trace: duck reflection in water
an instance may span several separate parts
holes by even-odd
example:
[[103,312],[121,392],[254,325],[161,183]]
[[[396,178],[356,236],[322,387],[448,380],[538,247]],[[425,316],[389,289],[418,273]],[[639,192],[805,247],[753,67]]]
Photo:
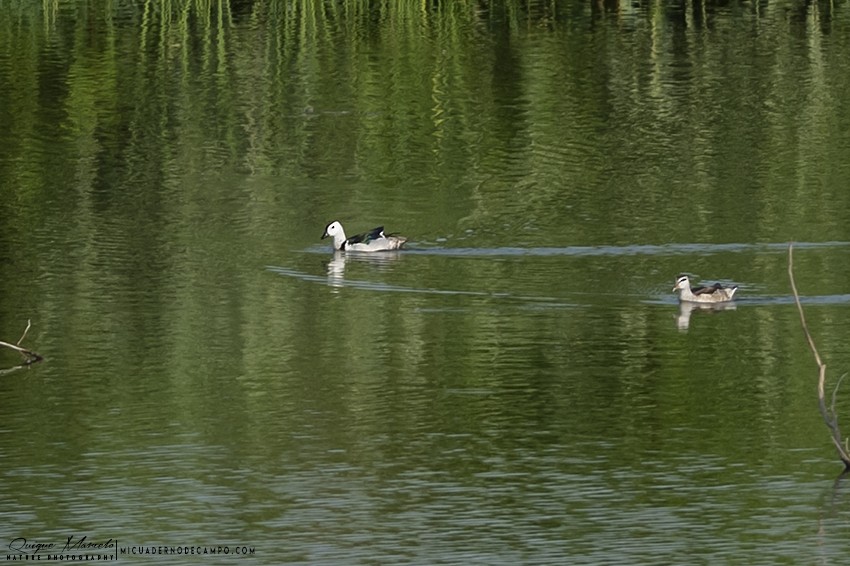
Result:
[[733,302],[719,303],[706,303],[682,302],[678,304],[680,308],[677,318],[677,328],[681,331],[685,331],[689,328],[691,313],[694,311],[704,311],[713,312],[731,310],[735,310],[737,305]]
[[[333,253],[333,258],[328,262],[327,267],[328,284],[333,287],[342,287],[346,285],[345,277],[346,265],[355,263],[368,264],[380,270],[385,270],[402,256],[398,251],[386,251],[379,253],[347,253],[339,251]],[[357,281],[357,286],[378,286],[378,283],[371,283],[364,281]],[[355,282],[349,281],[349,285]]]

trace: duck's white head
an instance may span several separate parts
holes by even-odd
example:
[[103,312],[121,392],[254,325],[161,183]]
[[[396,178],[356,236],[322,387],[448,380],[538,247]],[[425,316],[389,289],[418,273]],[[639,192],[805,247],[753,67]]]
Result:
[[682,290],[689,290],[690,286],[689,277],[683,274],[677,277],[676,282],[673,288],[673,291]]
[[321,238],[323,239],[327,237],[333,237],[334,245],[334,249],[338,250],[346,239],[342,224],[338,221],[332,221],[327,225]]

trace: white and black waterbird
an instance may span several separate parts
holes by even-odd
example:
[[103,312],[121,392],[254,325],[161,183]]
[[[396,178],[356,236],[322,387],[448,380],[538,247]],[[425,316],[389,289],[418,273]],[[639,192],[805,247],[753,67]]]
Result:
[[396,250],[400,249],[408,239],[394,234],[385,235],[383,225],[369,231],[347,238],[340,221],[332,221],[325,228],[322,238],[333,237],[333,250],[340,251],[372,252]]

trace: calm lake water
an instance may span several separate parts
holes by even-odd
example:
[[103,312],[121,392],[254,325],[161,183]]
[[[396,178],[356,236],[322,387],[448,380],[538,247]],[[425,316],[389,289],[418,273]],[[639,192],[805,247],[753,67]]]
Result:
[[[850,365],[850,17],[841,3],[473,2],[274,2],[178,0],[163,2],[1,2],[0,16],[0,341],[16,342],[31,319],[24,345],[46,357],[27,369],[10,349],[0,350],[0,557],[34,553],[72,557],[101,542],[123,562],[276,564],[843,563],[850,531],[850,491],[816,404],[817,370],[801,330],[787,277],[787,242],[796,241],[794,265],[810,328],[828,366],[828,392]],[[409,250],[377,256],[335,256],[319,235],[336,218],[353,234],[380,225],[409,237]],[[679,273],[741,286],[736,304],[715,310],[681,308],[670,290]],[[839,389],[835,410],[849,419],[850,399]]]

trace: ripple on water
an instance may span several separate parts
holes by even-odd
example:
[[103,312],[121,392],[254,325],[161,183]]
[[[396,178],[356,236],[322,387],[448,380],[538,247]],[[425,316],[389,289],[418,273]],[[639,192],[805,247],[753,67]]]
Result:
[[[618,246],[605,246],[523,247],[470,248],[466,247],[451,248],[447,247],[414,247],[405,253],[418,254],[475,257],[508,256],[619,256],[646,255],[703,255],[754,251],[787,252],[788,243],[749,244],[739,243],[714,244],[692,243],[672,243],[663,245],[641,244]],[[794,243],[795,248],[807,249],[844,247],[850,245],[850,242],[835,241],[818,243]]]

